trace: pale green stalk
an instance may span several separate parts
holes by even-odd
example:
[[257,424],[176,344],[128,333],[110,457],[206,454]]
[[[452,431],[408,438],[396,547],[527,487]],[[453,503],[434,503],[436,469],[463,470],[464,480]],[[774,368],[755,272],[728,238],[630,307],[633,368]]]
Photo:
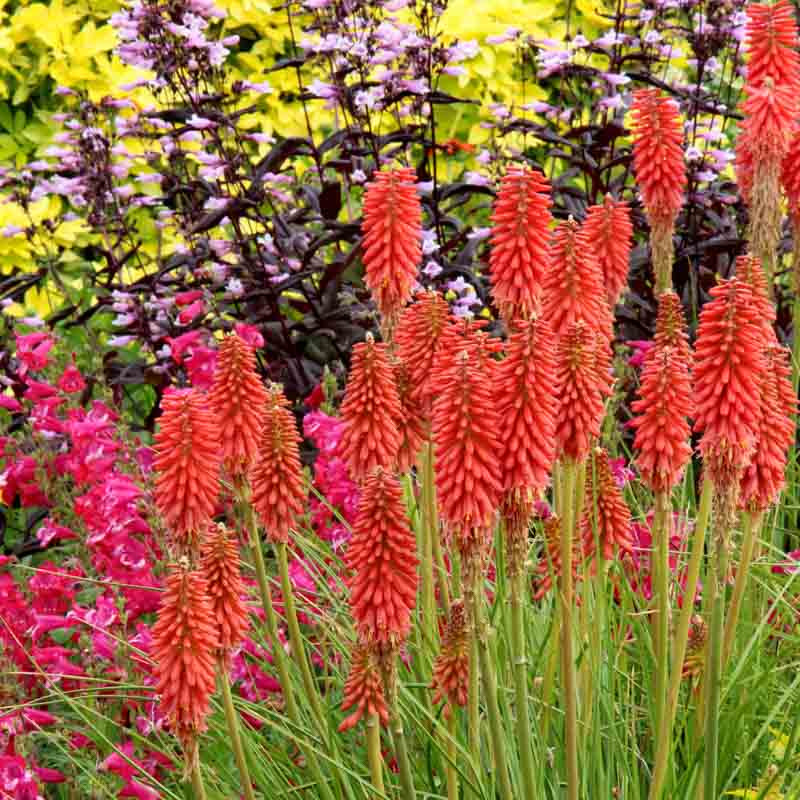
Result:
[[431,651],[435,651],[438,638],[438,628],[436,614],[434,577],[434,539],[438,537],[438,525],[434,479],[433,448],[429,441],[423,447],[420,458],[420,473],[422,478],[421,493],[421,562],[420,566],[421,578],[422,626],[425,633],[424,639]]
[[239,726],[239,719],[234,707],[228,672],[223,662],[218,661],[218,676],[224,710],[234,756],[240,776],[244,797],[248,800],[256,800],[243,748]]
[[692,539],[686,582],[686,591],[673,640],[673,646],[666,706],[657,735],[656,754],[654,765],[654,775],[648,800],[660,800],[664,786],[672,740],[672,733],[682,679],[682,673],[688,640],[688,634],[694,607],[694,596],[703,560],[705,540],[710,514],[713,492],[713,486],[707,478],[703,481],[699,508]]
[[396,675],[393,674],[385,679],[390,718],[390,728],[401,787],[401,795],[404,800],[415,800],[415,793],[413,773],[410,763],[402,718],[400,714]]
[[548,741],[550,719],[553,702],[553,692],[556,673],[560,655],[560,618],[555,614],[549,639],[549,651],[542,683],[541,701],[542,705],[542,711],[540,728],[542,741]]
[[668,547],[670,535],[669,500],[667,493],[659,492],[655,498],[655,508],[653,542],[656,567],[654,571],[655,583],[656,614],[654,622],[655,630],[656,689],[655,706],[656,711],[654,729],[657,733],[661,727],[661,722],[666,712],[666,698],[669,662],[669,562]]
[[191,772],[191,780],[194,796],[194,800],[206,800],[207,796],[201,774],[199,762],[193,768]]
[[446,779],[447,791],[447,800],[459,800],[459,789],[458,772],[456,768],[457,750],[457,717],[458,709],[455,707],[451,709],[450,717],[447,720],[447,732],[448,736],[446,745],[447,753]]
[[372,785],[379,794],[384,794],[383,763],[381,752],[380,729],[379,718],[377,714],[370,714],[366,721],[367,739],[367,749]]

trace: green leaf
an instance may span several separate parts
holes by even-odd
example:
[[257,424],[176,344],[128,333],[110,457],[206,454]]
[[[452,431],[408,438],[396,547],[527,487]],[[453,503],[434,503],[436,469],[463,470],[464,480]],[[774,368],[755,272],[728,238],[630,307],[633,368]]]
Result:
[[9,106],[5,103],[0,103],[0,126],[10,133],[13,132],[13,118]]

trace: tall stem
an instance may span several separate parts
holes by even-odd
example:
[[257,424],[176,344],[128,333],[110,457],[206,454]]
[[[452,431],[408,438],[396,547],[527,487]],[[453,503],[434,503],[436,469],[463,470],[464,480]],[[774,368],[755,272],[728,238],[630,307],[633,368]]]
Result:
[[383,761],[381,753],[380,730],[380,724],[378,714],[370,714],[366,722],[367,738],[367,748],[372,784],[375,790],[380,794],[384,794]]
[[699,508],[692,540],[683,602],[674,637],[666,706],[657,735],[656,755],[654,767],[654,775],[648,800],[660,800],[663,791],[668,763],[674,723],[691,620],[694,607],[694,597],[703,559],[706,533],[710,515],[713,491],[712,483],[706,478],[703,483]]
[[577,735],[576,674],[573,644],[573,540],[575,520],[575,490],[577,466],[574,462],[564,462],[563,467],[563,498],[564,512],[562,516],[560,596],[561,606],[562,658],[562,673],[565,719],[565,734],[567,773],[567,800],[579,800],[579,775],[578,768]]
[[193,768],[191,772],[191,780],[194,796],[194,800],[207,800],[207,796],[201,774],[199,762]]
[[392,675],[386,679],[390,718],[390,727],[393,745],[399,773],[401,788],[401,795],[404,800],[415,800],[415,793],[412,770],[410,765],[402,718],[400,714],[396,676]]
[[481,781],[481,747],[479,702],[480,694],[480,675],[478,645],[478,636],[475,624],[475,618],[472,610],[475,604],[475,582],[468,579],[469,569],[465,563],[465,574],[462,581],[462,593],[466,611],[469,641],[469,671],[467,712],[468,716],[468,741],[477,780]]
[[669,499],[667,493],[659,492],[655,498],[654,538],[655,554],[657,567],[654,571],[656,582],[655,590],[656,596],[655,642],[656,676],[656,709],[654,731],[660,730],[662,719],[666,712],[666,697],[669,660],[669,561],[668,546],[670,535],[670,522],[668,512]]
[[458,772],[456,768],[457,750],[457,709],[453,708],[447,721],[447,732],[448,736],[446,745],[447,753],[446,779],[447,791],[447,800],[459,800],[459,789]]
[[239,719],[234,707],[228,673],[224,664],[221,660],[218,664],[218,676],[224,710],[234,756],[240,776],[244,797],[248,800],[256,800],[243,748],[239,726]]

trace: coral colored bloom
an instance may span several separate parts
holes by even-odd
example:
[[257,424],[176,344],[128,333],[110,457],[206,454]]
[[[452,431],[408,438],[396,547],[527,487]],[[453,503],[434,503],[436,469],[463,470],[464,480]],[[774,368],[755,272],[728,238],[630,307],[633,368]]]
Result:
[[219,647],[224,657],[228,657],[231,651],[239,646],[249,625],[249,611],[243,597],[245,590],[240,569],[240,557],[237,537],[221,524],[210,526],[202,545],[201,569],[207,584],[208,596],[211,602],[218,634]]
[[610,341],[612,334],[612,319],[595,250],[591,249],[585,231],[571,218],[559,225],[554,235],[551,252],[550,265],[544,280],[544,313],[557,337],[563,336],[572,323],[580,320],[590,329]]
[[753,255],[747,254],[737,257],[735,264],[735,276],[749,286],[753,295],[753,302],[755,306],[755,314],[761,321],[765,337],[765,343],[770,343],[776,340],[773,327],[776,319],[776,313],[775,308],[769,297],[768,285],[760,259]]
[[267,391],[267,399],[257,462],[250,476],[253,505],[264,527],[267,538],[273,542],[286,542],[297,518],[303,514],[306,493],[304,485],[298,445],[300,439],[294,417],[280,385],[274,383]]
[[410,629],[410,615],[415,603],[417,584],[417,571],[416,542],[408,521],[399,479],[379,467],[365,479],[363,484],[356,518],[344,561],[355,574],[349,582],[351,609],[362,641],[395,644],[405,639]]
[[455,600],[450,607],[449,618],[442,634],[441,647],[434,664],[431,688],[434,690],[433,704],[445,703],[444,715],[449,718],[452,712],[452,706],[466,706],[468,697],[469,669],[469,642],[467,621],[463,601]]
[[343,732],[354,727],[365,716],[377,715],[381,724],[385,726],[390,719],[384,695],[378,655],[372,647],[358,643],[353,648],[350,671],[344,686],[344,697],[341,710],[346,711],[354,707],[356,709],[340,724],[338,731]]
[[683,203],[683,194],[686,184],[686,174],[683,147],[683,127],[678,108],[674,100],[662,94],[656,89],[642,89],[634,92],[632,109],[633,117],[633,163],[644,206],[652,227],[671,226]]
[[[685,318],[681,302],[677,294],[670,290],[659,295],[654,339],[652,343],[653,347],[672,347],[679,353],[679,357],[691,363],[691,351],[688,341]],[[644,363],[654,352],[650,348],[644,358]]]
[[441,373],[442,387],[434,402],[433,429],[436,464],[436,484],[441,517],[453,527],[458,537],[458,544],[465,554],[473,553],[484,545],[483,537],[501,498],[502,490],[501,464],[498,455],[502,450],[502,441],[499,434],[499,414],[494,400],[489,372],[481,367],[478,358],[462,350],[454,364]]
[[800,131],[795,131],[794,135],[782,163],[781,176],[781,181],[787,200],[789,213],[795,232],[800,224]]
[[422,405],[414,398],[413,387],[406,363],[401,360],[395,359],[392,366],[400,404],[400,417],[396,420],[401,439],[401,443],[397,458],[397,468],[400,473],[408,472],[415,464],[423,443],[427,437],[427,421]]
[[755,87],[761,86],[768,77],[776,83],[795,90],[800,89],[800,56],[797,52],[798,32],[793,3],[788,0],[779,0],[775,4],[763,3],[749,3],[746,8],[747,19],[745,33],[748,58],[746,78],[748,85]]
[[[537,565],[534,580],[534,599],[539,600],[543,598],[562,574],[561,545],[562,528],[560,518],[553,513],[543,522],[544,548]],[[582,554],[577,537],[573,543],[573,551],[572,564],[573,578],[576,582],[580,575],[578,568],[582,558]]]
[[761,388],[760,414],[755,452],[741,479],[740,490],[740,506],[750,511],[764,511],[776,502],[784,485],[788,453],[795,440],[795,417],[797,406],[791,380],[790,352],[785,348],[775,344],[766,349],[764,378]]
[[564,457],[576,462],[582,461],[589,452],[592,440],[599,436],[604,412],[604,396],[606,388],[598,371],[598,350],[604,345],[583,322],[574,322],[559,342],[556,359],[556,395],[558,399],[558,409],[556,419],[556,439],[557,457]]
[[225,338],[219,348],[213,385],[209,395],[209,402],[214,412],[216,422],[221,433],[223,466],[232,477],[244,475],[256,456],[267,394],[263,384],[256,371],[255,353],[252,347],[234,333]]
[[616,548],[626,551],[632,550],[631,526],[631,514],[613,474],[608,452],[601,448],[595,448],[594,457],[587,465],[587,475],[583,517],[581,523],[581,532],[584,550],[587,556],[594,556],[599,543],[603,559],[612,560]]
[[410,297],[421,256],[421,205],[415,185],[415,174],[411,167],[376,173],[367,188],[364,200],[362,229],[363,235],[362,245],[365,279],[380,312],[391,324]]
[[167,391],[163,397],[159,429],[155,436],[156,459],[153,466],[156,473],[155,502],[168,528],[179,545],[194,547],[200,534],[205,530],[216,507],[219,491],[220,450],[219,445],[219,428],[205,397],[194,389]]
[[736,149],[743,148],[754,161],[754,171],[761,162],[772,162],[778,170],[781,162],[788,150],[797,127],[796,118],[798,107],[796,90],[779,84],[774,85],[770,78],[760,87],[745,86],[746,97],[741,106],[744,117]]
[[448,303],[437,291],[425,291],[417,294],[413,303],[404,309],[400,317],[395,334],[395,340],[400,358],[406,366],[412,391],[412,397],[421,403],[427,414],[430,413],[433,397],[431,378],[437,352],[447,329],[454,326]]
[[212,605],[208,598],[206,582],[201,573],[179,567],[167,575],[164,594],[152,632],[151,653],[155,662],[156,691],[160,698],[160,706],[172,730],[181,743],[187,756],[187,769],[191,768],[196,758],[196,737],[205,730],[211,697],[215,689],[215,651],[219,644]]
[[732,278],[711,289],[711,299],[701,311],[698,330],[694,371],[695,431],[703,434],[699,447],[710,470],[712,479],[718,488],[729,485],[749,462],[756,442],[760,412],[760,397],[764,368],[762,355],[763,329],[751,288],[739,278]]
[[540,171],[521,168],[511,168],[502,180],[493,209],[492,222],[490,263],[491,291],[495,304],[507,323],[517,317],[527,317],[539,308],[542,283],[549,260],[549,229],[552,218],[549,210],[552,204],[549,182]]
[[589,207],[582,227],[589,250],[594,253],[598,262],[609,304],[613,309],[627,284],[633,232],[630,210],[626,202],[614,200],[611,195],[607,194],[602,204]]
[[345,427],[340,443],[340,455],[346,461],[354,479],[361,479],[376,467],[395,468],[401,441],[397,423],[401,415],[401,407],[386,344],[378,343],[368,333],[366,341],[355,345],[352,355],[352,362],[341,412]]

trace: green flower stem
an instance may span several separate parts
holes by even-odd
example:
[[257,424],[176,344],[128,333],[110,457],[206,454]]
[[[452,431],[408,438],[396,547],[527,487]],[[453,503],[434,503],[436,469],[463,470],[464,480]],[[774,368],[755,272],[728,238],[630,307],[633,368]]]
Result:
[[752,513],[744,512],[742,516],[743,526],[743,536],[741,552],[735,582],[728,613],[725,622],[722,662],[723,668],[731,654],[739,615],[747,583],[754,550],[755,542],[760,532],[763,519],[763,512]]
[[447,756],[446,776],[447,794],[447,800],[459,800],[459,790],[458,771],[456,767],[457,759],[457,708],[452,708],[449,718],[447,720],[447,740],[446,744]]
[[401,787],[401,797],[405,800],[415,800],[415,792],[412,769],[410,764],[402,717],[400,713],[396,675],[386,681],[388,685],[388,696],[390,719],[390,728],[395,756],[397,764]]
[[671,746],[673,728],[682,678],[682,672],[688,640],[688,634],[694,607],[694,595],[699,577],[703,559],[706,533],[710,516],[713,488],[711,482],[707,478],[703,481],[699,508],[692,540],[686,582],[686,591],[673,640],[673,647],[666,703],[657,734],[656,755],[654,766],[654,775],[648,800],[660,800],[663,791]]
[[567,800],[579,800],[579,782],[577,740],[576,672],[573,645],[573,607],[574,603],[572,566],[573,562],[573,539],[575,523],[576,499],[575,493],[577,466],[574,462],[564,462],[563,467],[563,494],[564,506],[562,518],[561,547],[561,574],[560,578],[562,679],[564,699],[567,776]]
[[207,800],[207,796],[201,774],[199,762],[193,768],[191,772],[191,782],[194,796],[194,800]]
[[528,699],[528,664],[526,642],[524,627],[524,603],[526,575],[523,565],[518,565],[515,575],[510,576],[511,636],[515,689],[516,727],[523,785],[523,797],[527,800],[535,800],[536,795],[535,772],[530,732],[531,728]]
[[671,523],[669,516],[669,498],[666,493],[658,492],[655,498],[655,509],[653,539],[656,567],[653,571],[656,582],[655,587],[656,610],[654,624],[655,636],[656,686],[654,729],[657,733],[661,726],[661,721],[666,712],[666,698],[669,662],[669,555],[668,551]]
[[548,640],[549,644],[549,653],[542,682],[541,703],[542,709],[540,729],[542,741],[546,742],[549,738],[549,727],[551,712],[553,705],[553,694],[555,679],[560,653],[560,618],[556,615],[553,620],[551,632]]
[[246,800],[255,800],[255,797],[242,743],[238,716],[235,710],[231,690],[228,672],[221,659],[218,663],[218,676],[224,710],[234,756],[240,776],[243,794]]
[[381,749],[380,724],[378,714],[370,714],[366,722],[367,738],[367,751],[372,784],[377,793],[384,794],[383,761]]
[[480,670],[479,665],[478,638],[473,609],[475,602],[475,582],[468,580],[469,565],[464,564],[466,574],[462,576],[462,593],[466,611],[469,643],[469,672],[467,709],[468,719],[468,742],[477,781],[482,783],[481,754],[480,715],[479,705],[480,689]]

